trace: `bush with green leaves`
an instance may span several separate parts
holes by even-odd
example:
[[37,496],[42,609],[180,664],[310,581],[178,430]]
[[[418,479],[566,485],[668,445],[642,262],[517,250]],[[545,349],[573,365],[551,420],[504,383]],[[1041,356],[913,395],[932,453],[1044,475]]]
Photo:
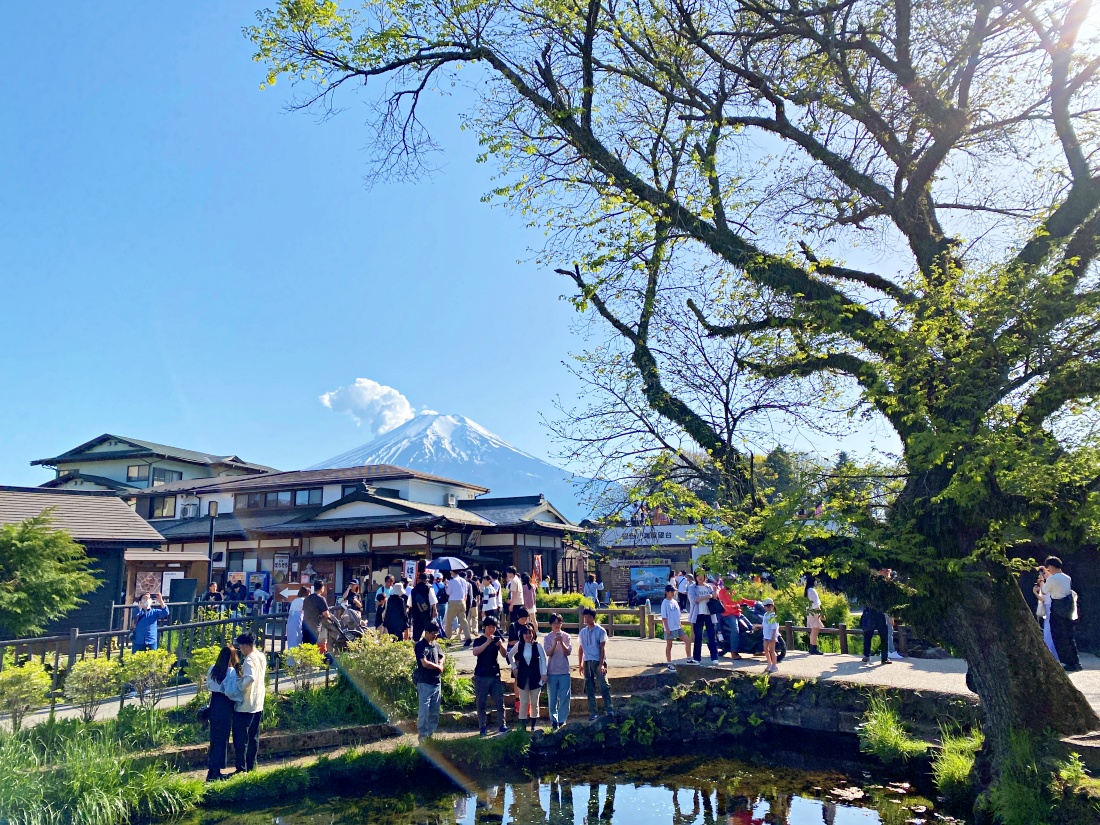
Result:
[[390,634],[368,631],[359,639],[351,643],[346,651],[338,655],[337,661],[342,673],[359,691],[370,702],[389,718],[407,719],[415,717],[418,707],[417,691],[412,679],[415,662],[415,655],[412,641],[397,641]]
[[[782,588],[777,588],[761,583],[740,581],[726,584],[736,598],[756,599],[772,598],[775,603],[777,615],[781,623],[791,621],[797,626],[805,626],[809,603],[804,594],[804,588],[798,584],[792,584]],[[848,602],[846,596],[831,591],[818,584],[816,588],[822,603],[822,620],[825,626],[835,628],[841,623],[851,626],[851,616]]]
[[214,665],[221,650],[220,646],[212,645],[191,650],[184,668],[184,675],[195,685],[197,696],[204,696],[207,691],[206,678],[210,668]]
[[13,733],[19,731],[23,720],[27,714],[46,705],[49,700],[49,692],[52,685],[50,676],[39,662],[31,660],[19,666],[15,666],[9,659],[0,673],[0,711],[9,716]]
[[120,675],[120,666],[117,660],[104,657],[90,656],[74,663],[66,678],[64,692],[66,699],[79,709],[84,722],[90,722],[94,720],[101,704],[108,699],[117,695],[121,684]]
[[121,678],[133,689],[140,705],[147,709],[153,709],[162,697],[170,682],[176,662],[175,656],[167,650],[157,649],[136,652],[125,656],[120,671]]
[[306,691],[310,689],[312,676],[325,666],[325,656],[316,644],[305,643],[287,651],[285,659],[285,671],[291,680],[295,691]]

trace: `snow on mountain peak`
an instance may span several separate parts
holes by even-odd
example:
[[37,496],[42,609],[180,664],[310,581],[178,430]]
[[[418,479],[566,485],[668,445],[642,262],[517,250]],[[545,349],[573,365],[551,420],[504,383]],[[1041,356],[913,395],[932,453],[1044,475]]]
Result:
[[526,453],[467,417],[455,414],[442,414],[425,411],[398,427],[360,446],[312,466],[310,470],[343,468],[374,464],[388,464],[426,472],[489,487],[493,497],[545,494],[548,499],[571,518],[581,518],[584,514],[578,500],[583,479],[572,480],[570,473]]

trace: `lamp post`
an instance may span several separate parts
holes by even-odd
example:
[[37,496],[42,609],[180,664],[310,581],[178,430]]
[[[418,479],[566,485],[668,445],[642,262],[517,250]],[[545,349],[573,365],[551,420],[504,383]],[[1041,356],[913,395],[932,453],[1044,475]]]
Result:
[[209,529],[208,556],[208,570],[207,591],[212,580],[213,575],[214,545],[215,525],[218,512],[218,502],[213,500],[208,503]]

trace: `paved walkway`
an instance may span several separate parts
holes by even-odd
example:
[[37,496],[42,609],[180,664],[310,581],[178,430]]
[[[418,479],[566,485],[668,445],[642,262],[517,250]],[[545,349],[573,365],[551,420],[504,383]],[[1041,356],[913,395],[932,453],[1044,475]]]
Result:
[[[904,658],[883,666],[874,658],[871,664],[863,664],[859,656],[839,654],[810,655],[801,651],[789,651],[779,668],[779,675],[801,678],[841,681],[915,690],[932,690],[949,693],[969,694],[965,684],[966,663],[962,660],[952,659],[939,660]],[[627,676],[657,672],[664,667],[665,641],[616,637],[609,639],[607,654],[610,676]],[[1070,675],[1071,680],[1100,713],[1100,658],[1082,653],[1081,660],[1084,670]],[[734,671],[763,672],[763,657],[748,657],[736,660],[720,659],[718,666],[710,667],[708,659],[704,658],[704,669],[716,673]],[[456,665],[461,672],[471,673],[475,660],[469,649],[453,648],[448,651],[455,659]],[[683,652],[682,644],[673,649],[673,664],[682,664],[685,659],[675,657]]]

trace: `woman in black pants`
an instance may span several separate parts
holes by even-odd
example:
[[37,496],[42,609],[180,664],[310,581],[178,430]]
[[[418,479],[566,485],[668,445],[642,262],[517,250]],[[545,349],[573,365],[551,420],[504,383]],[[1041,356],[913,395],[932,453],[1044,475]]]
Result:
[[207,674],[207,686],[211,694],[210,705],[210,748],[209,752],[207,781],[216,781],[227,777],[222,775],[221,770],[225,766],[227,747],[234,717],[234,705],[242,698],[238,683],[238,670],[239,664],[237,654],[233,647],[223,646],[214,665]]

